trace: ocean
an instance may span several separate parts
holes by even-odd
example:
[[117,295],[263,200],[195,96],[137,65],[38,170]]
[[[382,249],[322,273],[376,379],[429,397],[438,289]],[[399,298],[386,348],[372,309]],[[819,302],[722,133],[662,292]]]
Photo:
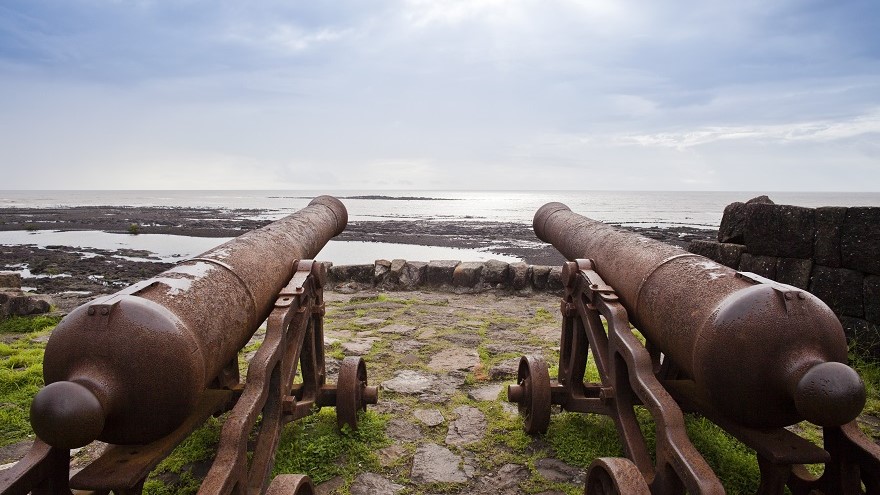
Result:
[[[246,210],[242,216],[273,220],[300,209],[318,195],[329,194],[341,199],[349,212],[349,221],[367,221],[404,220],[465,222],[474,221],[512,222],[530,225],[534,214],[541,205],[555,201],[565,203],[575,212],[597,220],[628,226],[684,226],[713,229],[719,226],[724,208],[727,204],[766,194],[776,203],[809,207],[830,206],[880,206],[880,193],[775,192],[767,193],[745,192],[575,191],[0,191],[0,208],[52,208],[82,206],[127,206],[202,207],[229,210]],[[150,251],[163,260],[170,261],[197,255],[227,240],[222,238],[201,238],[167,235],[145,234],[135,236],[100,232],[65,232],[42,230],[34,232],[17,231],[0,232],[0,244],[63,245],[102,249],[140,249]],[[457,259],[464,261],[484,261],[493,258],[511,262],[520,258],[478,250],[382,243],[331,241],[317,257],[341,264],[371,263],[377,258],[418,260]]]
[[831,206],[880,206],[880,192],[861,193],[819,192],[765,192],[597,191],[182,191],[0,191],[0,207],[24,207],[53,208],[69,206],[133,206],[200,207],[255,210],[253,217],[270,219],[279,218],[303,207],[315,196],[329,194],[341,199],[348,209],[350,221],[367,220],[426,220],[515,222],[530,224],[536,210],[544,204],[555,201],[562,202],[578,213],[600,221],[637,226],[687,226],[717,229],[725,206],[732,202],[745,200],[766,193],[774,202],[808,207]]

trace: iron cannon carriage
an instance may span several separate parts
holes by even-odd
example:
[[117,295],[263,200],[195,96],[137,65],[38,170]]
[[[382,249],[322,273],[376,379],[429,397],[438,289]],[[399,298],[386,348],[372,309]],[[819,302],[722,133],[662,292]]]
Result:
[[[30,493],[70,493],[71,488],[99,493],[138,494],[155,466],[211,416],[227,412],[215,458],[199,492],[204,494],[261,493],[309,495],[315,490],[307,475],[280,475],[269,481],[282,426],[327,406],[336,407],[338,425],[357,428],[357,412],[378,401],[378,389],[367,385],[366,366],[361,358],[344,358],[336,385],[326,383],[323,330],[325,266],[311,260],[333,236],[340,234],[348,222],[344,204],[331,196],[319,196],[302,210],[183,262],[153,278],[88,303],[72,311],[59,324],[48,341],[44,358],[45,387],[33,398],[30,420],[37,437],[27,456],[0,474],[0,493],[6,495]],[[84,446],[95,439],[110,444],[99,457],[69,479],[70,449]],[[263,342],[249,363],[245,383],[240,382],[239,353],[264,321],[268,324]]]
[[[856,372],[847,366],[847,343],[840,323],[828,307],[808,292],[748,273],[741,273],[670,245],[628,233],[574,213],[562,203],[550,203],[539,209],[533,220],[536,236],[554,245],[569,261],[563,266],[562,326],[557,380],[550,380],[547,363],[539,356],[522,356],[516,384],[508,387],[508,399],[519,404],[527,433],[546,433],[553,404],[567,411],[607,415],[613,420],[626,458],[597,458],[588,469],[585,494],[721,494],[726,492],[712,469],[687,436],[683,413],[696,412],[712,421],[756,452],[761,475],[758,494],[782,494],[786,487],[795,495],[880,494],[880,447],[861,432],[855,421],[865,404],[865,386]],[[644,407],[657,424],[654,461],[637,420],[635,407]],[[785,428],[805,419],[823,428],[824,449]],[[600,383],[585,383],[585,368],[591,354],[600,377]],[[812,476],[805,468],[809,464],[824,464],[822,476]]]

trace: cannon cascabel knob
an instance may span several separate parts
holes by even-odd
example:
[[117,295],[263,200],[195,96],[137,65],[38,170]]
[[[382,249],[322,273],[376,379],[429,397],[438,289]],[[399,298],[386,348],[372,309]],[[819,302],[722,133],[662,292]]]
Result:
[[806,371],[797,383],[793,395],[795,406],[798,412],[807,420],[819,426],[837,426],[845,424],[856,418],[862,410],[866,401],[865,386],[858,374],[851,368],[843,363],[835,362],[823,362],[814,365]]
[[84,446],[96,439],[102,433],[105,418],[102,406],[97,397],[86,387],[76,382],[62,381],[48,384],[35,397],[31,405],[30,420],[34,430],[38,437],[54,447],[71,449]]

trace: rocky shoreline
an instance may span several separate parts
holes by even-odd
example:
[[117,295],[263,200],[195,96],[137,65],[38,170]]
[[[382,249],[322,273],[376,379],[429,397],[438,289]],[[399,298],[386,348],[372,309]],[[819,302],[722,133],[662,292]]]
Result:
[[[256,220],[267,212],[259,210],[228,210],[212,208],[104,207],[40,208],[0,208],[0,231],[71,230],[95,230],[115,233],[166,234],[200,237],[234,237],[242,233],[269,224],[270,220]],[[23,283],[40,293],[53,295],[59,308],[69,309],[98,294],[109,293],[170,268],[173,264],[150,258],[152,253],[143,251],[86,249],[67,246],[3,245],[0,249],[0,270],[17,270],[25,266],[38,278],[25,277]],[[561,265],[564,259],[554,248],[536,238],[530,225],[516,223],[473,221],[350,221],[345,231],[335,240],[377,242],[476,249],[483,249],[493,253],[516,256],[529,265]],[[685,247],[692,239],[715,240],[717,231],[680,227],[630,228],[648,237]]]

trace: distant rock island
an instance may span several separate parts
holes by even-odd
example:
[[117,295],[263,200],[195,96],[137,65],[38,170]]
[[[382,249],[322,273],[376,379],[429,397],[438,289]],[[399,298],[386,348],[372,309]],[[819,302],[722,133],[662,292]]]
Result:
[[395,200],[418,201],[455,201],[455,198],[434,198],[430,197],[396,196],[374,195],[360,195],[356,196],[350,196],[339,198],[342,199],[353,199],[376,200]]

